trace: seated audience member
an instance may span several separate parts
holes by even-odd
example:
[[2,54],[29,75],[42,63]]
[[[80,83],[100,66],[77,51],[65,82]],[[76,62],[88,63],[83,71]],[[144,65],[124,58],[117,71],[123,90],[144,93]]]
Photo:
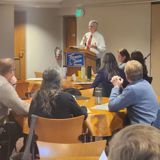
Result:
[[124,70],[125,65],[130,59],[130,55],[128,51],[126,50],[128,49],[121,49],[120,51],[119,49],[118,56],[118,60],[120,64],[119,63],[119,68]]
[[[15,85],[16,81],[16,79],[14,75],[14,70],[15,66],[14,65],[14,61],[10,58],[2,58],[4,59],[0,59],[0,128],[1,132],[4,128],[4,132],[0,133],[0,139],[3,139],[3,135],[5,137],[8,135],[13,135],[11,136],[10,153],[11,153],[13,149],[18,138],[22,136],[22,131],[20,127],[16,122],[12,122],[12,123],[14,125],[10,126],[11,124],[8,117],[9,110],[11,110],[17,114],[20,115],[27,115],[29,110],[29,104],[26,103],[22,100],[19,97],[13,86]],[[7,150],[7,146],[3,147],[0,150],[2,150],[3,154],[1,156],[0,154],[0,159],[6,159],[2,157],[6,155],[7,155],[6,150]],[[13,127],[14,132],[11,133],[8,129],[12,128],[10,127]]]
[[[29,123],[30,125],[31,115],[33,114],[46,118],[50,118],[61,119],[70,118],[74,116],[78,116],[83,115],[87,116],[87,109],[84,107],[80,107],[75,100],[71,94],[64,92],[61,89],[61,77],[59,73],[56,69],[50,69],[52,70],[47,70],[43,72],[43,80],[40,88],[37,92],[33,98],[30,106],[29,115]],[[35,145],[35,158],[39,158],[37,145]]]
[[123,71],[124,70],[119,69],[118,66],[115,56],[111,53],[105,53],[102,59],[101,65],[100,69],[97,74],[94,81],[91,86],[93,88],[99,87],[102,88],[102,96],[109,97],[109,96],[111,92],[111,90],[113,87],[112,83],[110,81],[113,76],[118,75],[124,78],[125,80],[125,75]]
[[75,100],[71,94],[64,92],[61,89],[61,79],[59,74],[56,70],[52,69],[53,70],[48,70],[44,71],[43,75],[43,79],[42,84],[40,88],[36,94],[33,98],[32,102],[31,102],[29,114],[29,120],[32,113],[33,114],[43,117],[48,118],[53,118],[60,119],[69,118],[73,116],[78,116],[83,115],[87,116],[87,111],[85,107],[80,107]]
[[160,158],[160,130],[148,125],[136,124],[137,125],[132,125],[125,128],[120,131],[114,135],[109,144],[109,151],[108,160],[159,160]]
[[150,84],[152,81],[151,77],[148,77],[148,73],[147,66],[146,66],[143,54],[139,51],[135,51],[131,53],[131,60],[136,60],[140,62],[142,64],[143,68],[143,79],[147,80]]
[[142,65],[138,61],[132,60],[128,62],[127,62],[125,67],[125,71],[126,77],[129,83],[129,84],[122,92],[121,94],[120,90],[122,83],[123,85],[123,80],[122,78],[118,76],[114,76],[111,81],[114,86],[114,87],[111,92],[109,103],[109,110],[112,111],[119,111],[120,109],[127,108],[127,112],[129,120],[129,123],[133,124],[138,123],[145,123],[150,124],[155,121],[159,106],[158,103],[157,98],[154,91],[152,87],[147,81],[143,79],[143,69]]

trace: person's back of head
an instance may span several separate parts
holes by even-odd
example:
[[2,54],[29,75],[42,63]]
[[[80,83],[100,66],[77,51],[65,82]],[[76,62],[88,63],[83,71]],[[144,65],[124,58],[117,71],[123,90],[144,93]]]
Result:
[[33,99],[36,102],[37,106],[42,113],[40,114],[44,113],[42,114],[47,117],[49,116],[52,116],[54,109],[56,105],[56,97],[61,91],[61,79],[59,73],[54,69],[48,69],[43,72],[43,80],[40,88],[34,96]]
[[42,75],[43,79],[42,83],[41,88],[46,89],[50,89],[50,90],[54,88],[55,89],[59,89],[61,84],[61,78],[59,73],[54,69],[47,69],[49,70],[45,70],[43,73],[43,77]]
[[100,71],[102,69],[104,69],[105,70],[107,75],[108,75],[108,79],[111,79],[113,76],[118,74],[119,67],[118,69],[118,64],[115,57],[113,53],[109,52],[107,53],[105,53],[102,58],[101,63]]
[[114,136],[110,142],[109,145],[109,151],[108,160],[160,160],[160,130],[159,130],[154,127],[147,125],[138,124],[136,125],[132,125],[125,128],[120,131],[116,134]]
[[143,52],[137,51],[133,51],[131,54],[131,60],[135,60],[139,61],[143,66],[144,63],[144,57],[142,53]]
[[139,80],[143,78],[143,68],[141,63],[135,60],[130,60],[132,61],[128,61],[125,66],[125,71],[124,69],[126,77],[129,82],[134,81],[135,81]]
[[135,51],[131,53],[131,60],[136,60],[140,62],[142,64],[143,68],[143,74],[146,75],[148,74],[147,66],[146,66],[143,54],[141,54],[143,53],[139,51]]
[[13,68],[15,68],[13,59],[9,58],[4,58],[0,59],[0,75],[4,76],[11,71],[15,69]]

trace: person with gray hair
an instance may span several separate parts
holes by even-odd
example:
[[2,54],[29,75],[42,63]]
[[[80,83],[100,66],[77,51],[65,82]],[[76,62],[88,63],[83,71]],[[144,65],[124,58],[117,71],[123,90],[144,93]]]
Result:
[[106,49],[105,40],[104,42],[104,37],[97,31],[98,27],[98,22],[95,20],[91,20],[88,25],[89,32],[85,33],[85,34],[82,39],[80,43],[80,45],[84,46],[87,49],[95,53],[97,57],[96,64],[97,72],[98,70],[99,69],[101,60],[100,60],[103,54],[104,52],[105,54]]
[[137,125],[132,125],[125,128],[115,134],[109,143],[109,149],[108,160],[160,160],[160,130],[159,130],[154,127],[148,125],[136,124]]
[[125,74],[129,84],[121,93],[122,88],[123,80],[121,77],[117,76],[112,77],[111,81],[114,86],[112,89],[110,97],[108,106],[110,111],[118,111],[125,108],[127,109],[127,115],[129,120],[129,124],[134,124],[138,123],[151,124],[155,121],[157,114],[159,106],[158,104],[157,97],[152,87],[147,81],[143,79],[143,68],[140,62],[139,62],[135,60],[131,60],[126,63],[125,70]]
[[10,109],[16,113],[17,114],[23,115],[27,115],[27,114],[29,110],[29,104],[24,102],[24,101],[20,99],[17,93],[13,87],[12,85],[14,76],[14,68],[15,68],[13,59],[9,58],[3,58],[5,59],[0,59],[0,95],[0,122],[1,124],[4,122],[5,118],[8,114],[8,110]]
[[[13,59],[9,58],[2,58],[4,59],[0,59],[0,140],[5,139],[5,137],[9,136],[10,140],[10,148],[9,153],[7,153],[7,147],[9,146],[2,146],[0,149],[0,160],[7,159],[5,156],[8,155],[6,154],[11,154],[14,147],[18,138],[22,136],[22,130],[21,128],[16,121],[14,121],[10,122],[9,116],[9,112],[11,111],[18,115],[27,115],[29,110],[29,104],[24,102],[25,101],[21,100],[13,86],[16,82],[14,71],[15,67]],[[10,130],[14,131],[12,132],[12,134]]]
[[49,118],[54,118],[59,119],[70,118],[73,116],[78,116],[83,115],[87,116],[87,109],[84,107],[80,107],[75,100],[71,94],[64,92],[61,89],[61,78],[59,73],[54,69],[48,69],[50,70],[45,70],[43,73],[43,80],[40,88],[35,95],[32,100],[30,107],[29,116],[29,121],[31,117],[31,114],[34,114],[42,117]]

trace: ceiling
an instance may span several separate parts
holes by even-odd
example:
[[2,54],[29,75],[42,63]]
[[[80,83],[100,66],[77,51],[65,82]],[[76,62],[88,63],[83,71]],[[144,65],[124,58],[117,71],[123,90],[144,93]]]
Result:
[[49,8],[55,8],[78,7],[90,6],[101,5],[108,5],[125,4],[141,3],[148,2],[156,2],[160,0],[0,0],[0,4],[11,4],[16,6],[27,7],[32,7]]

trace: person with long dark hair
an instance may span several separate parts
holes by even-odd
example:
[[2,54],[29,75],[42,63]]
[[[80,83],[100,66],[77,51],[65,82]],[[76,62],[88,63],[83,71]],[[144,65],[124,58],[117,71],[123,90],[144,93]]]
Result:
[[149,77],[148,74],[147,66],[146,66],[143,54],[141,53],[143,52],[137,51],[133,51],[131,54],[131,60],[136,60],[142,64],[143,68],[143,79],[147,80],[150,84],[152,81],[152,77]]
[[[64,92],[61,89],[61,77],[59,73],[56,70],[52,69],[48,69],[50,70],[45,70],[43,73],[43,80],[40,88],[37,92],[33,98],[30,106],[29,115],[29,124],[30,126],[31,119],[31,115],[34,114],[45,118],[49,118],[62,119],[69,118],[82,115],[85,115],[85,119],[87,116],[87,109],[84,107],[80,107],[75,100],[71,94]],[[35,146],[35,158],[37,159],[39,158],[39,154],[38,149],[36,143]]]
[[48,70],[44,71],[43,75],[43,79],[42,84],[40,88],[37,92],[35,96],[34,96],[30,106],[29,115],[29,120],[32,113],[33,114],[43,117],[48,118],[53,118],[60,119],[69,118],[73,116],[78,116],[83,115],[87,116],[87,111],[85,107],[80,107],[75,100],[71,94],[64,92],[61,89],[61,79],[59,74],[56,70],[52,69],[50,70]]
[[122,49],[118,51],[118,60],[120,64],[119,63],[119,68],[124,70],[125,65],[130,59],[130,55],[128,51],[126,50],[128,49]]
[[111,80],[113,76],[118,75],[124,78],[125,80],[125,76],[123,70],[119,69],[115,56],[114,57],[113,53],[105,53],[101,61],[101,66],[99,72],[98,72],[94,81],[91,87],[95,88],[98,87],[102,88],[102,96],[109,97],[111,92],[111,90],[113,87],[112,83],[109,81]]

